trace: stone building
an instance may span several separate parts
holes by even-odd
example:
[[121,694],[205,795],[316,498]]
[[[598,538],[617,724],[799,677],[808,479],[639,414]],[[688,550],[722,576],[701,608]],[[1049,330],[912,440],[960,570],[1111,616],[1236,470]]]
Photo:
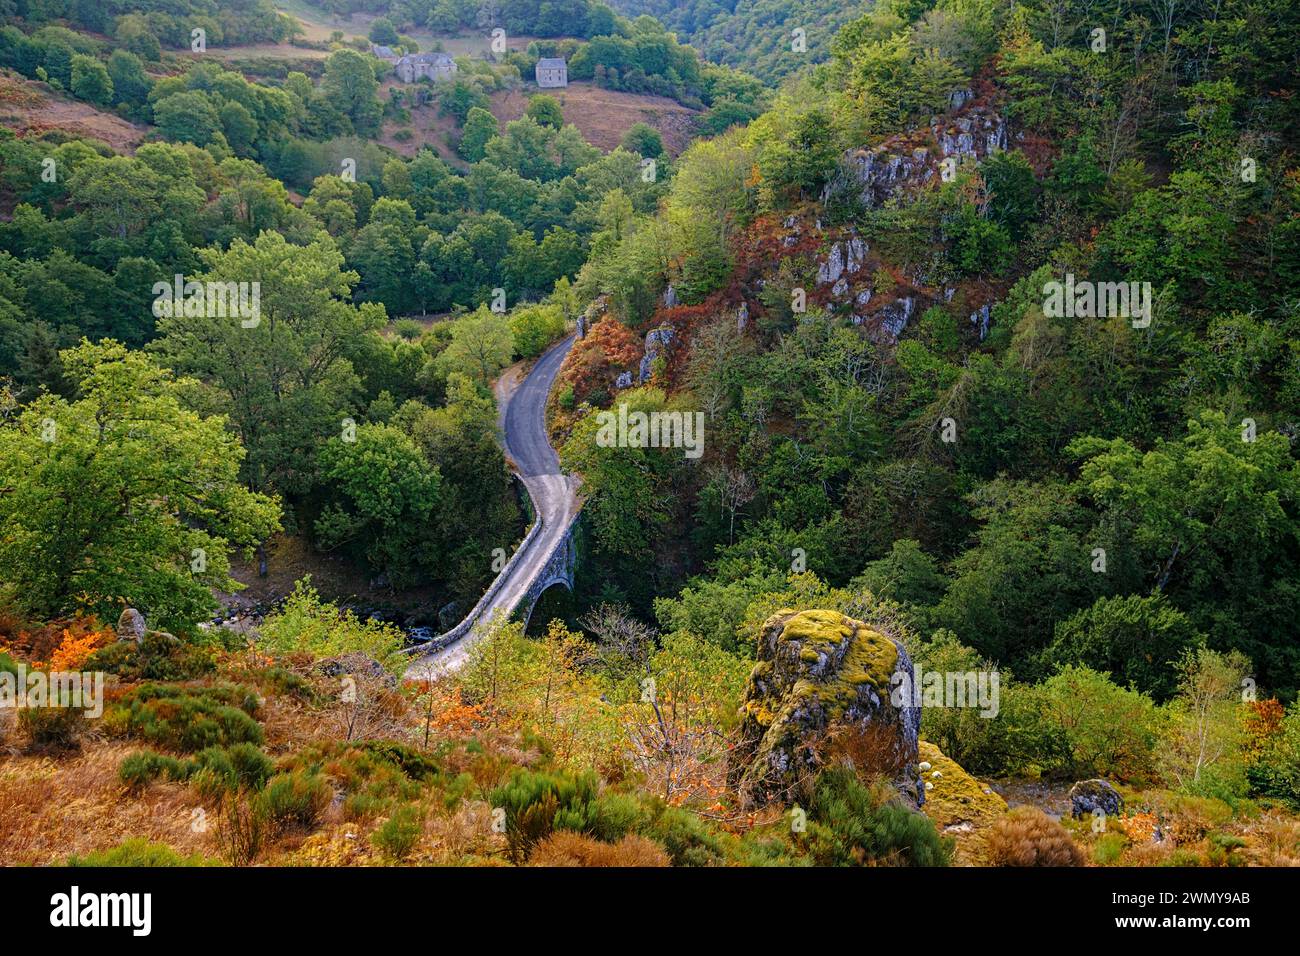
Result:
[[456,74],[457,68],[454,60],[450,55],[440,52],[417,54],[399,55],[389,47],[372,44],[370,49],[373,55],[391,64],[398,79],[405,83],[413,83],[425,78],[435,81],[450,78]]
[[402,82],[412,83],[425,78],[435,81],[450,78],[456,74],[457,68],[453,58],[445,53],[438,52],[403,56],[394,63],[395,74]]
[[540,58],[536,64],[535,73],[538,86],[542,88],[560,88],[567,87],[567,64],[564,58]]

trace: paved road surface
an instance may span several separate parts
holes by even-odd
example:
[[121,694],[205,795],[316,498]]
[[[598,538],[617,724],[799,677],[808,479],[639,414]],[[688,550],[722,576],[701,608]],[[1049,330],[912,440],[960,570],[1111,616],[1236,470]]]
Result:
[[[502,573],[507,577],[499,583],[499,589],[479,613],[479,620],[489,620],[498,612],[507,616],[514,611],[566,533],[577,510],[576,480],[561,473],[558,457],[549,442],[545,426],[545,405],[553,382],[574,339],[572,335],[545,354],[520,383],[518,373],[508,369],[495,385],[505,449],[526,487],[542,523],[541,531],[527,543],[524,553]],[[466,662],[469,648],[481,635],[474,629],[468,635],[445,649],[413,659],[405,675],[417,679],[459,669]]]

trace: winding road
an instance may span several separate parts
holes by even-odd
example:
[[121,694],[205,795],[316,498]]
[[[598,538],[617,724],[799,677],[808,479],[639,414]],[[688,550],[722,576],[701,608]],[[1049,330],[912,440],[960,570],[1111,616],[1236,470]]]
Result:
[[545,409],[551,386],[575,338],[571,335],[544,354],[524,377],[517,367],[506,370],[493,386],[499,409],[499,422],[504,450],[534,503],[535,523],[520,548],[489,587],[484,597],[456,629],[467,633],[443,648],[414,658],[406,670],[407,678],[424,679],[457,670],[467,661],[469,648],[483,635],[477,623],[490,620],[498,613],[508,617],[517,608],[567,533],[579,507],[576,478],[562,474],[557,453],[548,440],[545,423]]

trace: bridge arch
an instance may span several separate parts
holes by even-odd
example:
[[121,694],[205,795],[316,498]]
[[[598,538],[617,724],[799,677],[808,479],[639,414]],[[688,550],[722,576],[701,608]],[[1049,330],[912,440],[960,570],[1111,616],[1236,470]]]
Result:
[[531,622],[533,613],[543,594],[554,586],[561,586],[571,593],[573,592],[576,561],[576,550],[574,542],[574,532],[575,522],[567,530],[562,540],[554,550],[543,568],[525,594],[518,607],[526,632]]

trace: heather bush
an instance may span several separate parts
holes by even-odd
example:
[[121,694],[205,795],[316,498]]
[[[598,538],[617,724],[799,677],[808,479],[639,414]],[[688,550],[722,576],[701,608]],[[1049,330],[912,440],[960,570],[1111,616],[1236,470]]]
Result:
[[142,750],[131,754],[124,758],[118,768],[118,777],[129,790],[138,791],[160,777],[175,781],[182,781],[188,778],[191,768],[188,762],[180,760],[174,757],[147,750]]
[[264,788],[254,799],[254,809],[275,832],[297,829],[310,829],[315,825],[332,799],[333,790],[326,779],[319,774],[302,771],[277,774],[269,779]]
[[666,867],[670,865],[670,859],[664,848],[646,837],[630,834],[613,843],[601,841],[592,837],[566,830],[557,830],[534,848],[529,860],[529,866],[572,867]]
[[948,864],[952,851],[952,841],[941,838],[929,818],[904,806],[888,783],[864,784],[850,768],[840,765],[823,770],[816,779],[806,838],[811,855],[818,865],[833,866],[887,865],[906,866],[943,866]]
[[77,748],[85,728],[86,721],[83,709],[69,700],[56,707],[23,707],[18,712],[18,726],[26,734],[31,749],[39,751],[62,751]]
[[397,861],[405,859],[418,843],[423,831],[423,816],[418,806],[404,805],[396,808],[384,823],[377,827],[370,837],[372,844],[390,858]]
[[987,835],[987,849],[990,862],[998,866],[1035,867],[1083,866],[1085,862],[1084,854],[1062,825],[1035,807],[1021,806],[1013,809],[993,823]]
[[116,708],[123,712],[122,726],[125,732],[159,746],[186,752],[194,752],[209,747],[245,742],[260,745],[265,737],[261,727],[253,717],[258,705],[257,696],[245,688],[234,685],[216,685],[200,687],[181,687],[173,685],[146,684],[131,692]]
[[191,764],[192,782],[203,796],[213,798],[226,791],[244,789],[257,792],[263,788],[273,773],[274,762],[256,746],[245,742],[223,747],[208,747],[196,754]]

